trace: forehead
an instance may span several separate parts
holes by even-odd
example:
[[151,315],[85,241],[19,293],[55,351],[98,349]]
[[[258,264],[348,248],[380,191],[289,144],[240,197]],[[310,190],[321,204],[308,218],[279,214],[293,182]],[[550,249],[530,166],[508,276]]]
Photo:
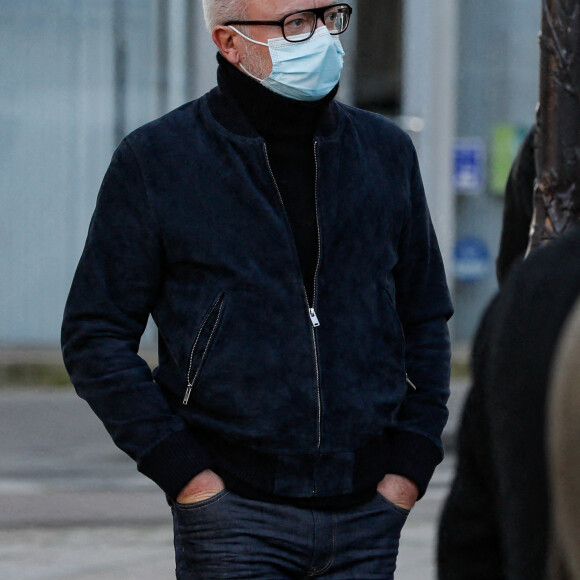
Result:
[[281,18],[285,15],[292,12],[304,9],[308,9],[317,8],[334,4],[338,0],[248,0],[247,7],[247,18],[250,20],[276,20]]

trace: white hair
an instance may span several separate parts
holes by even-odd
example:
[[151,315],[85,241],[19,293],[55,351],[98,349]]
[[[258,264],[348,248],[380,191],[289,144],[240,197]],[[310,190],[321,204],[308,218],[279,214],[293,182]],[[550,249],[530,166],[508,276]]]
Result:
[[245,18],[247,5],[247,0],[203,0],[204,15],[207,29],[211,34],[215,26],[219,25],[231,20],[241,20]]

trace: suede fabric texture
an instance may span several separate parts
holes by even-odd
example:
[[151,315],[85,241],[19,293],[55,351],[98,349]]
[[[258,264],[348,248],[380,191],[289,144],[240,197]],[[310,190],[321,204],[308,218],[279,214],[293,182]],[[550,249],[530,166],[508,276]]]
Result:
[[[227,95],[218,89],[133,132],[120,145],[107,172],[66,307],[62,335],[64,359],[78,394],[89,402],[119,446],[137,461],[138,467],[172,498],[200,471],[211,466],[232,486],[245,486],[286,500],[343,497],[373,488],[387,471],[412,478],[423,493],[442,452],[440,436],[447,418],[450,346],[446,320],[453,314],[441,258],[429,216],[414,149],[408,136],[385,118],[332,102],[322,116],[315,139],[317,166],[317,206],[322,249],[313,302],[321,325],[313,329],[292,231],[267,164],[265,144]],[[152,374],[136,352],[150,312],[159,330],[159,366]],[[406,372],[418,390],[408,388]]]

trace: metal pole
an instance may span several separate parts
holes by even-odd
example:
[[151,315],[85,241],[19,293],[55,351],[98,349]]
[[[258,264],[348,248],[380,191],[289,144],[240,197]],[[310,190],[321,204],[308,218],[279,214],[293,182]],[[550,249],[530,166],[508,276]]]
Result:
[[579,222],[580,214],[580,91],[580,4],[575,0],[542,0],[542,28],[540,36],[540,93],[536,124],[536,180],[534,192],[534,216],[531,228],[529,250],[561,235],[572,225]]
[[196,86],[195,77],[196,79],[195,62],[195,37],[196,15],[195,0],[187,0],[186,6],[185,29],[185,87],[186,99],[192,99],[195,92]]
[[114,62],[114,135],[115,143],[120,143],[125,136],[126,126],[126,106],[127,84],[127,59],[126,36],[126,17],[124,4],[124,0],[113,0],[113,12],[112,14]]
[[168,108],[173,109],[183,104],[187,99],[187,31],[186,27],[187,23],[187,4],[186,0],[169,0],[168,5],[169,9],[168,16]]
[[168,29],[169,11],[168,0],[157,0],[157,99],[158,115],[168,112],[169,90],[169,37]]

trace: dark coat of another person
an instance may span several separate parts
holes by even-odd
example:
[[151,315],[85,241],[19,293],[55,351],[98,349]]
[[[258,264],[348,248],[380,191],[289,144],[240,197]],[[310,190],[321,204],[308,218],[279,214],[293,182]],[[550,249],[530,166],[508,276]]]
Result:
[[533,202],[534,184],[536,175],[534,154],[534,127],[527,134],[519,149],[512,166],[506,186],[505,195],[502,230],[499,253],[496,262],[496,272],[499,283],[502,284],[509,269],[523,258],[528,246],[529,233],[533,215]]
[[563,323],[580,293],[580,228],[576,228],[566,236],[534,251],[527,260],[513,269],[484,316],[475,341],[472,364],[473,385],[465,407],[460,428],[457,472],[440,521],[438,553],[438,580],[544,580],[549,533],[549,508],[545,453],[545,412],[547,388],[552,358]]

